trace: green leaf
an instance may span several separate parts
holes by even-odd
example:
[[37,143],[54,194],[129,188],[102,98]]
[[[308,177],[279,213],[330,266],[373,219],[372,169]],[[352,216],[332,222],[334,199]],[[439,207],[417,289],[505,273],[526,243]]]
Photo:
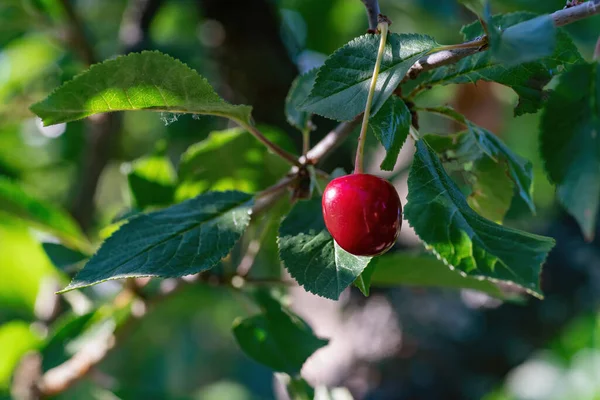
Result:
[[386,156],[379,167],[383,170],[392,171],[394,168],[399,154],[403,144],[407,138],[412,121],[411,113],[403,100],[395,96],[391,96],[384,104],[379,113],[369,119],[369,126],[376,137],[386,150]]
[[279,232],[279,242],[280,258],[293,278],[308,291],[326,298],[337,300],[342,292],[355,281],[367,266],[372,257],[360,257],[349,254],[338,246],[326,229],[323,219],[320,197],[312,200],[299,202],[282,222]]
[[21,221],[3,217],[0,220],[0,323],[8,319],[17,318],[35,321],[35,312],[40,290],[50,283],[60,282],[61,276],[47,258],[38,240],[34,238],[28,226]]
[[13,321],[0,326],[0,349],[2,349],[2,357],[0,357],[0,393],[10,388],[11,377],[21,358],[27,351],[36,349],[39,345],[41,340],[31,329],[28,323],[20,321]]
[[415,158],[408,180],[409,193],[404,212],[405,217],[428,248],[450,266],[468,275],[498,281],[511,282],[520,286],[534,296],[542,297],[539,282],[541,266],[555,243],[553,239],[524,232],[501,226],[483,218],[470,208],[461,192],[446,173],[440,161],[431,148],[424,140],[418,140]]
[[458,1],[475,14],[480,17],[484,15],[485,5],[485,4],[484,0],[458,0]]
[[551,179],[557,186],[557,196],[560,202],[578,222],[586,238],[591,241],[594,237],[600,201],[600,122],[600,65],[596,63],[577,66],[560,77],[560,81],[549,99],[541,120],[541,152],[545,162],[545,166]]
[[[522,22],[504,29],[491,36],[491,51],[494,58],[499,62],[507,66],[511,66],[528,62],[532,62],[552,54],[556,45],[556,28],[554,25],[553,18],[549,15],[543,15],[538,17]],[[493,30],[498,28],[492,27]]]
[[286,386],[287,392],[290,400],[315,400],[315,391],[305,380],[300,377],[296,378],[290,376]]
[[515,188],[513,183],[506,175],[506,168],[503,163],[496,163],[493,159],[487,158],[481,158],[476,164],[475,181],[472,186],[472,191],[467,198],[469,206],[479,213],[483,217],[499,224],[501,224],[506,214],[510,208]]
[[[467,131],[444,139],[429,137],[433,140],[431,144],[438,153],[442,154],[444,160],[448,160],[458,165],[459,170],[472,172],[474,169],[474,174],[477,179],[473,187],[473,193],[484,201],[492,201],[497,205],[489,204],[492,215],[501,216],[503,207],[497,208],[503,198],[509,204],[512,197],[508,198],[509,184],[506,179],[511,180],[519,197],[534,214],[535,206],[533,199],[533,171],[531,162],[513,153],[497,136],[485,129],[476,125],[460,114],[449,108],[443,107],[431,109],[453,118],[467,127]],[[493,194],[485,195],[486,188],[494,191],[496,197],[492,199]],[[488,162],[485,158],[493,160],[496,165]],[[506,176],[502,175],[501,169],[506,171]],[[472,200],[479,202],[478,198]],[[508,205],[504,213],[508,210]]]
[[[332,54],[318,71],[316,80],[308,99],[301,105],[301,109],[333,119],[341,121],[348,121],[364,111],[377,54],[380,40],[380,35],[366,34],[353,40]],[[392,94],[411,66],[424,54],[438,45],[431,37],[417,34],[392,34],[388,37],[371,111],[374,116]]]
[[[279,157],[269,152],[266,148],[244,129],[237,128],[211,133],[206,139],[189,147],[182,156],[179,166],[179,173],[181,182],[176,195],[177,199],[188,198],[208,190],[239,190],[247,192],[256,192],[266,188],[276,182],[289,170],[289,165]],[[270,140],[284,148],[289,148],[293,145],[286,134],[272,128],[266,128],[261,131]]]
[[[454,65],[439,68],[427,73],[421,74],[416,81],[409,81],[403,90],[405,94],[413,85],[418,84],[417,91],[434,85],[440,85],[467,83],[474,83],[480,80],[497,82],[514,90],[519,95],[519,101],[515,109],[516,117],[525,113],[533,113],[539,110],[543,105],[547,95],[544,89],[553,77],[574,64],[582,62],[581,56],[567,33],[561,29],[557,29],[556,46],[553,54],[540,60],[511,67],[504,66],[492,60],[491,52],[481,52],[465,58]],[[523,12],[509,14],[499,15],[492,18],[493,25],[506,28],[536,17],[534,14]],[[471,40],[483,34],[480,22],[476,22],[462,28],[466,40]]]
[[317,74],[318,69],[314,69],[301,75],[295,79],[286,98],[285,111],[288,122],[302,132],[310,128],[309,124],[310,124],[312,113],[300,110],[300,106],[306,99],[312,90]]
[[50,260],[57,268],[66,272],[70,272],[69,270],[81,262],[88,258],[88,255],[68,248],[60,244],[52,243],[42,243],[43,249]]
[[73,219],[64,211],[54,206],[44,202],[38,199],[24,190],[15,182],[0,176],[0,214],[4,213],[22,220],[34,227],[52,234],[59,238],[69,245],[79,248],[87,248],[89,245],[83,234]]
[[320,339],[314,335],[311,328],[299,317],[286,308],[274,305],[265,308],[263,313],[248,318],[235,320],[233,328],[233,333],[241,349],[250,357],[256,361],[280,372],[284,372],[293,375],[299,374],[303,364],[314,352],[328,344],[328,340]]
[[98,113],[132,110],[146,110],[179,113],[204,114],[227,117],[243,124],[251,124],[251,107],[243,105],[231,105],[219,97],[207,81],[195,71],[183,63],[167,55],[154,51],[145,51],[141,53],[133,53],[97,64],[57,89],[44,100],[33,105],[30,109],[41,118],[45,125],[49,125],[77,120]]
[[109,280],[134,277],[178,277],[197,273],[211,268],[227,255],[246,229],[250,219],[249,212],[252,204],[251,195],[231,190],[230,192],[210,192],[160,211],[138,216],[132,219],[106,240],[97,252],[63,292],[89,286]]
[[443,262],[432,256],[424,254],[398,253],[389,253],[373,260],[374,272],[371,278],[371,285],[382,287],[397,286],[401,285],[423,287],[436,287],[477,290],[498,298],[505,297],[497,285],[491,282],[468,276],[456,270],[451,269]]
[[166,156],[166,148],[159,148],[152,155],[141,158],[133,162],[131,170],[127,176],[130,189],[134,199],[136,206],[142,209],[153,206],[165,206],[173,203],[177,178],[174,167],[171,162]]
[[355,280],[354,284],[361,292],[365,297],[368,297],[370,293],[370,289],[372,282],[372,276],[375,270],[376,264],[375,262],[371,262],[363,271],[361,275]]

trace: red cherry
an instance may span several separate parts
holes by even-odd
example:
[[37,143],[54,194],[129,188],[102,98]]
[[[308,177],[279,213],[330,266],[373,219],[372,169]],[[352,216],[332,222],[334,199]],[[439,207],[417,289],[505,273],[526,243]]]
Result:
[[400,231],[402,207],[397,191],[388,181],[369,174],[353,174],[334,179],[326,186],[322,199],[322,206],[324,219],[327,229],[340,247],[352,254],[362,256],[372,256],[382,254],[394,245]]

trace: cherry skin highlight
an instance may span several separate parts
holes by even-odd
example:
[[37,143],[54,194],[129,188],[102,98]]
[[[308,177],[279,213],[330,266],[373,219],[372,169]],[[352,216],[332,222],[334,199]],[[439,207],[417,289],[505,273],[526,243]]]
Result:
[[358,256],[374,256],[384,253],[394,245],[400,231],[402,207],[397,191],[389,182],[381,178],[368,174],[353,174],[334,179],[326,186],[322,199],[322,207],[325,224],[328,230],[338,245],[348,252]]

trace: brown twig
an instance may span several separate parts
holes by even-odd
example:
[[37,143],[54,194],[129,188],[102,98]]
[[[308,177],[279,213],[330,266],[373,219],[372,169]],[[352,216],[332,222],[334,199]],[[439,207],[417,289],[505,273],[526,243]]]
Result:
[[96,61],[96,57],[90,41],[86,39],[86,35],[83,24],[73,6],[69,0],[60,0],[60,3],[68,19],[69,24],[68,29],[67,40],[73,50],[77,52],[82,61],[88,65],[94,64]]
[[[425,56],[416,62],[409,70],[403,81],[404,82],[410,79],[416,79],[422,73],[447,65],[456,63],[464,58],[487,49],[486,45],[481,47],[450,50],[445,50]],[[559,10],[551,14],[555,27],[561,27],[600,13],[600,0],[593,0],[565,9]],[[480,41],[483,38],[479,37],[470,42]]]
[[[89,230],[92,224],[94,211],[94,201],[100,177],[105,168],[111,160],[115,141],[119,139],[121,132],[121,116],[116,113],[108,113],[89,118],[87,122],[88,130],[82,156],[82,164],[72,198],[70,209],[71,213],[85,231]],[[164,0],[131,0],[128,4],[121,23],[120,36],[121,46],[125,54],[129,52],[142,49],[147,41],[150,23]],[[97,60],[90,42],[83,33],[82,22],[68,0],[61,0],[70,21],[71,31],[77,34],[77,38],[69,41],[86,64],[92,64]]]
[[380,13],[380,9],[379,5],[378,0],[361,0],[364,4],[367,12],[369,25],[369,31],[376,32],[378,23],[378,17]]

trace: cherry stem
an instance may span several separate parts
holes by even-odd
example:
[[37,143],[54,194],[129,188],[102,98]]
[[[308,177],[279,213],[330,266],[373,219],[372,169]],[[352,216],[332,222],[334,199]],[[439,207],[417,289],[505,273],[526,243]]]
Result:
[[597,61],[600,61],[600,37],[599,37],[597,42],[595,48],[593,59]]
[[262,134],[258,128],[253,125],[237,120],[236,122],[241,126],[247,130],[256,138],[274,153],[290,164],[297,167],[301,167],[302,165],[298,159],[298,158],[293,155],[280,147],[271,141]]
[[380,43],[374,68],[364,113],[357,149],[354,174],[358,174],[363,173],[363,167],[364,149],[368,124],[375,91],[384,51],[388,32],[389,23],[386,20],[379,23],[378,28],[381,32],[380,39]]

